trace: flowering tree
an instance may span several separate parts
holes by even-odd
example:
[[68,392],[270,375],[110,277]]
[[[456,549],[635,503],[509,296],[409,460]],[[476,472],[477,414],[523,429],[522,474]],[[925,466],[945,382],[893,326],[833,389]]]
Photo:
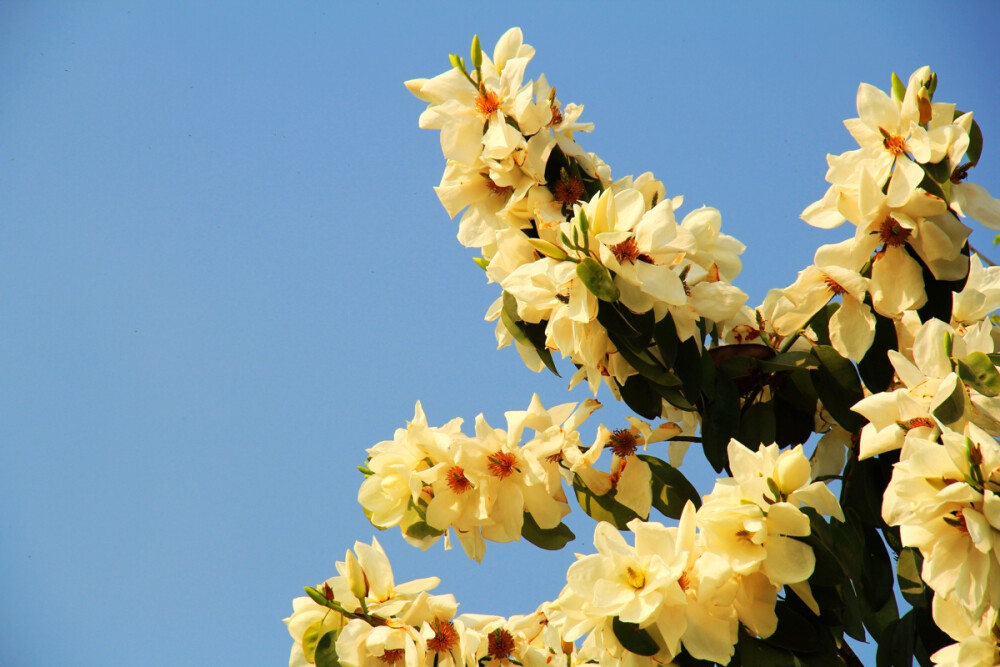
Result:
[[[615,665],[860,665],[845,638],[878,642],[878,664],[1000,665],[1000,354],[993,352],[1000,333],[991,314],[1000,299],[1000,269],[981,259],[968,243],[970,220],[1000,229],[1000,203],[967,178],[981,156],[982,134],[971,113],[934,99],[937,76],[926,66],[903,81],[893,74],[890,93],[862,83],[857,94],[858,117],[844,122],[860,148],[828,159],[828,192],[801,214],[806,223],[828,229],[854,224],[850,238],[822,247],[792,285],[771,291],[755,309],[736,285],[744,245],[722,232],[720,212],[707,206],[687,212],[651,173],[612,179],[610,167],[577,143],[583,106],[562,103],[544,76],[524,81],[533,50],[514,28],[501,36],[490,59],[474,37],[469,61],[452,54],[450,71],[406,84],[427,105],[419,126],[439,130],[446,168],[436,191],[449,216],[460,215],[458,240],[481,251],[476,261],[501,294],[487,310],[500,346],[513,344],[529,369],[557,371],[554,351],[573,365],[570,387],[583,382],[596,397],[602,385],[636,414],[614,431],[601,424],[589,445],[577,430],[601,405],[594,397],[546,409],[535,395],[524,410],[508,411],[503,429],[477,417],[473,434],[463,432],[461,420],[430,426],[419,403],[407,426],[369,449],[358,499],[375,527],[399,527],[406,540],[422,549],[456,540],[473,560],[485,557],[486,543],[524,539],[544,549],[560,549],[575,536],[561,520],[571,511],[568,496],[596,522],[593,554],[577,556],[559,596],[530,613],[509,618],[458,613],[455,597],[431,593],[436,577],[397,585],[379,542],[356,543],[332,577],[295,600],[287,625],[294,641],[289,665]],[[679,469],[692,442],[721,476],[707,494],[698,492]]]

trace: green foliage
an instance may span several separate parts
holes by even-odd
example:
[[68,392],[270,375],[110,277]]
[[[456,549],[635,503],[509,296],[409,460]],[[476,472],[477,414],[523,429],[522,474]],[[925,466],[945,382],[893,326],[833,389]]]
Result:
[[613,525],[620,530],[628,530],[627,522],[637,517],[636,512],[616,501],[611,493],[600,495],[594,494],[577,475],[573,483],[574,492],[578,503],[585,513],[596,521],[605,521]]
[[690,500],[697,509],[701,504],[701,497],[697,490],[680,471],[661,459],[648,455],[638,455],[639,458],[649,464],[652,475],[652,504],[655,509],[670,518],[679,519],[686,503]]
[[521,534],[527,541],[545,550],[560,550],[569,542],[575,539],[575,535],[563,522],[551,529],[541,529],[530,512],[524,512]]
[[623,647],[635,654],[643,656],[651,656],[656,654],[660,648],[646,630],[639,628],[637,624],[622,621],[617,616],[612,619],[612,628],[616,637]]
[[851,407],[864,397],[861,381],[853,364],[847,359],[841,356],[832,346],[817,345],[812,349],[819,362],[819,367],[811,371],[813,384],[820,399],[827,410],[842,427],[851,432],[859,431],[865,422],[861,415],[851,411]]

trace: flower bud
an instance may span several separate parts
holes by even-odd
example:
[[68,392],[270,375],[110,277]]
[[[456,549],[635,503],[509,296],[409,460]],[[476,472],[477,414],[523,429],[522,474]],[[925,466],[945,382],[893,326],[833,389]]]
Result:
[[808,461],[802,452],[801,445],[792,449],[782,452],[775,463],[772,476],[781,493],[786,496],[802,487],[810,480],[811,469]]
[[345,557],[345,562],[346,576],[348,580],[349,589],[354,596],[360,600],[366,599],[369,589],[368,579],[355,555],[352,551],[348,550]]

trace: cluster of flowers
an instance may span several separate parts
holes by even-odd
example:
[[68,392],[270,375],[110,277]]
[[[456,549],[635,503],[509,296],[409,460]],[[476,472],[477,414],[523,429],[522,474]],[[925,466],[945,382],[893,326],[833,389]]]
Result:
[[[561,482],[572,484],[576,476],[598,496],[617,488],[616,500],[646,518],[651,508],[650,466],[634,454],[639,446],[668,439],[681,431],[679,426],[668,421],[655,428],[639,419],[631,418],[631,428],[612,432],[602,425],[592,446],[583,446],[576,428],[602,404],[593,399],[545,408],[535,394],[526,410],[505,412],[507,429],[492,428],[481,414],[477,417],[474,437],[461,433],[462,419],[455,419],[440,427],[430,427],[419,402],[413,420],[395,433],[394,439],[371,446],[358,500],[374,525],[380,528],[399,526],[408,542],[425,549],[444,535],[448,547],[452,529],[467,554],[478,561],[485,553],[485,540],[508,542],[520,539],[526,513],[541,530],[556,528],[570,509]],[[614,451],[610,474],[593,467],[606,446]],[[679,466],[685,445],[670,443],[674,463]],[[534,436],[522,443],[527,428]]]
[[[895,76],[892,96],[863,83],[857,94],[858,117],[844,123],[861,148],[828,158],[830,188],[822,199],[806,208],[802,216],[811,225],[830,229],[848,220],[857,226],[853,239],[822,247],[791,287],[774,291],[756,316],[774,323],[771,327],[734,326],[730,329],[743,337],[770,336],[775,340],[802,330],[817,311],[839,296],[841,303],[829,321],[830,342],[844,356],[859,362],[873,344],[877,314],[893,320],[898,349],[887,352],[895,374],[888,390],[870,394],[852,408],[869,421],[860,432],[858,459],[901,450],[881,507],[886,523],[899,527],[903,546],[918,549],[922,559],[921,577],[934,592],[932,612],[935,623],[957,642],[931,656],[936,664],[964,666],[1000,664],[1000,505],[995,506],[994,491],[1000,489],[1000,380],[993,354],[1000,332],[990,317],[1000,303],[1000,266],[984,267],[978,256],[969,257],[968,229],[959,218],[972,217],[991,229],[1000,229],[1000,203],[979,186],[965,181],[980,156],[981,138],[970,113],[957,112],[954,104],[932,102],[937,79],[926,66],[913,73],[905,87]],[[951,321],[923,320],[916,311],[928,302],[923,267],[938,281],[954,281]],[[839,442],[850,443],[850,435],[837,428]]]
[[[786,585],[819,614],[807,582],[816,562],[811,547],[794,538],[810,534],[809,518],[800,510],[805,506],[843,521],[842,509],[825,484],[811,480],[810,465],[800,446],[780,452],[775,444],[753,452],[734,440],[729,445],[733,477],[719,480],[698,511],[689,501],[676,528],[636,519],[628,523],[636,538],[632,547],[611,524],[599,522],[593,539],[598,554],[580,557],[567,571],[567,585],[555,601],[543,604],[536,613],[508,618],[476,615],[455,616],[457,605],[452,596],[432,596],[426,592],[439,582],[435,577],[394,586],[390,565],[379,545],[358,543],[336,567],[340,575],[309,591],[309,597],[296,598],[287,624],[294,641],[289,666],[313,664],[327,632],[341,664],[471,665],[500,664],[508,660],[527,665],[546,665],[557,655],[572,665],[595,661],[608,666],[628,660],[636,664],[666,664],[684,648],[693,657],[727,663],[733,654],[739,624],[761,637],[771,635],[777,626],[775,607],[778,592]],[[638,656],[621,645],[613,624],[630,623],[646,632],[657,648],[650,656]],[[573,642],[587,635],[579,649]]]
[[818,248],[813,265],[801,272],[795,283],[781,292],[793,303],[774,322],[775,331],[784,336],[802,329],[818,310],[839,295],[840,307],[830,321],[831,344],[846,357],[859,362],[873,343],[877,313],[895,320],[927,303],[922,264],[940,281],[964,280],[969,270],[968,254],[963,252],[971,230],[958,219],[970,215],[988,227],[1000,230],[1000,203],[979,186],[965,181],[978,159],[981,143],[970,113],[957,112],[955,104],[931,102],[938,79],[927,66],[912,73],[905,87],[895,76],[892,96],[868,84],[860,84],[857,96],[858,117],[844,123],[861,148],[837,156],[829,155],[826,178],[831,184],[824,197],[804,210],[802,216],[810,225],[832,229],[847,220],[856,226],[854,237]]
[[[925,66],[903,83],[894,75],[891,95],[863,83],[857,92],[858,117],[844,122],[860,148],[828,159],[827,194],[801,214],[808,223],[825,229],[854,223],[854,237],[822,248],[792,286],[772,290],[756,310],[743,305],[747,296],[731,284],[741,269],[742,243],[721,233],[719,211],[703,207],[676,221],[681,201],[649,173],[612,181],[609,167],[575,142],[582,106],[561,103],[544,77],[525,83],[524,71],[534,51],[514,28],[500,38],[491,60],[473,40],[471,71],[457,55],[444,75],[406,82],[410,91],[428,103],[419,126],[439,129],[447,165],[437,195],[452,218],[462,212],[458,240],[482,253],[479,263],[504,292],[489,309],[501,346],[514,342],[528,366],[539,371],[556,350],[579,368],[570,384],[586,381],[594,393],[605,380],[613,392],[637,371],[602,322],[607,309],[670,321],[680,341],[694,340],[700,348],[709,329],[724,343],[759,343],[779,352],[810,349],[821,338],[809,325],[820,310],[837,300],[826,327],[831,346],[844,357],[859,363],[875,343],[877,323],[895,330],[891,381],[885,391],[871,391],[852,408],[868,421],[857,433],[847,430],[817,404],[815,433],[823,433],[810,463],[799,444],[782,452],[773,444],[753,452],[734,440],[727,450],[732,477],[718,481],[699,509],[687,504],[676,528],[634,519],[634,547],[610,524],[598,523],[594,539],[598,554],[579,556],[558,599],[518,618],[457,615],[453,597],[428,595],[436,579],[395,586],[381,547],[359,544],[337,568],[341,574],[297,601],[288,627],[295,640],[291,665],[318,663],[321,651],[335,651],[341,664],[552,664],[667,664],[680,653],[725,664],[733,654],[740,626],[763,638],[776,631],[776,598],[782,587],[819,614],[809,583],[816,555],[802,539],[812,530],[804,508],[844,521],[843,509],[820,478],[840,475],[849,457],[899,456],[881,506],[884,521],[899,528],[902,545],[920,553],[921,578],[934,593],[932,618],[956,643],[933,654],[934,663],[958,667],[1000,663],[1000,373],[994,351],[1000,335],[990,316],[1000,303],[1000,267],[986,267],[969,251],[967,217],[1000,230],[1000,202],[966,178],[979,159],[983,139],[970,114],[933,100],[937,77]],[[474,437],[461,433],[461,419],[431,428],[418,403],[413,421],[371,449],[358,499],[376,527],[399,526],[408,541],[423,548],[454,533],[470,558],[482,559],[486,542],[519,540],[529,519],[541,532],[557,529],[569,509],[562,483],[582,482],[597,497],[614,490],[614,500],[646,519],[652,502],[650,465],[636,454],[638,446],[695,432],[698,411],[680,414],[665,403],[660,427],[630,417],[631,427],[612,432],[601,425],[593,445],[584,446],[576,429],[600,404],[594,399],[544,409],[536,395],[526,411],[507,412],[507,429],[495,429],[478,417]],[[917,313],[930,299],[926,280],[953,291],[950,323]],[[653,643],[639,652],[621,642],[623,623]],[[613,454],[610,473],[593,467],[607,447]],[[670,443],[671,465],[680,466],[684,444]],[[640,353],[663,364],[656,345]]]
[[[545,608],[565,640],[573,641],[586,635],[580,653],[604,665],[669,663],[684,648],[692,657],[727,664],[733,655],[740,624],[756,635],[767,637],[777,629],[775,606],[778,592],[785,585],[818,614],[820,610],[807,584],[816,563],[812,547],[794,538],[811,534],[810,522],[802,507],[811,507],[819,513],[845,520],[839,504],[824,482],[811,481],[810,464],[800,446],[780,452],[777,445],[762,446],[755,453],[733,439],[728,447],[733,477],[719,480],[698,511],[688,502],[677,527],[635,520],[628,524],[635,536],[635,546],[629,545],[611,524],[598,523],[593,541],[599,553],[581,557],[567,571],[567,585],[557,599]],[[650,635],[658,650],[643,660],[632,654],[619,641],[614,625],[621,622],[634,624]]]
[[[907,317],[913,333],[911,345],[889,355],[901,387],[868,396],[853,408],[870,420],[861,431],[859,458],[901,450],[883,499],[882,514],[888,525],[899,526],[902,545],[918,549],[922,557],[921,578],[934,592],[932,612],[935,623],[958,643],[935,653],[935,663],[956,666],[993,665],[1000,661],[1000,506],[1000,454],[1000,375],[994,367],[994,337],[998,330],[988,319],[967,325],[933,319],[921,324]],[[956,314],[964,299],[955,301]],[[988,273],[1000,273],[1000,268],[991,268]]]
[[[375,539],[371,544],[355,543],[354,552],[348,551],[345,560],[336,564],[339,574],[316,587],[306,589],[309,595],[293,599],[293,614],[284,620],[294,641],[289,662],[289,667],[304,667],[317,664],[339,664],[348,667],[366,667],[370,665],[444,667],[513,664],[540,667],[550,663],[553,657],[566,655],[575,658],[574,646],[562,643],[542,612],[508,618],[474,614],[456,615],[458,605],[453,595],[432,595],[427,593],[440,582],[435,576],[395,585],[388,557]],[[580,664],[574,658],[566,664]]]
[[[515,300],[508,317],[540,328],[544,351],[558,351],[578,367],[570,386],[585,379],[595,394],[603,378],[613,390],[636,372],[622,356],[598,319],[599,301],[615,302],[635,313],[653,312],[657,320],[672,314],[680,340],[697,338],[699,320],[721,321],[733,316],[748,297],[731,283],[741,269],[742,243],[720,232],[721,216],[714,208],[700,208],[676,222],[675,213],[682,203],[682,197],[667,198],[664,186],[649,173],[612,181],[609,168],[597,156],[582,149],[572,137],[575,131],[589,131],[593,125],[578,123],[583,106],[560,103],[544,77],[523,84],[524,69],[535,50],[523,44],[520,30],[514,27],[500,38],[491,61],[473,40],[473,71],[469,73],[460,57],[452,56],[453,68],[437,77],[406,82],[411,92],[430,104],[420,117],[420,127],[441,129],[441,146],[448,164],[436,193],[452,217],[464,209],[457,236],[463,244],[480,249],[487,276]],[[488,309],[487,320],[496,320],[499,346],[515,343],[527,366],[539,371],[545,364],[538,347],[503,317],[506,302],[502,296]]]

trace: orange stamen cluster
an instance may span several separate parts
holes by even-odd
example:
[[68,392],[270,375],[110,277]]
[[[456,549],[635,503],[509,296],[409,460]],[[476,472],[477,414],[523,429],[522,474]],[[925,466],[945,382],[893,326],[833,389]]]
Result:
[[507,478],[517,470],[516,466],[518,461],[515,454],[499,450],[488,456],[488,469],[491,475],[501,479]]
[[638,447],[638,441],[634,433],[627,429],[620,429],[613,432],[610,437],[609,443],[614,454],[620,458],[624,458],[634,454]]
[[577,177],[566,177],[559,180],[553,185],[552,190],[553,195],[556,200],[563,204],[573,204],[579,201],[585,191],[584,185],[581,179]]
[[432,651],[440,653],[446,653],[451,651],[454,646],[458,643],[458,636],[456,631],[452,622],[435,619],[432,626],[435,633],[434,637],[427,641],[427,648]]
[[450,467],[446,474],[446,481],[450,489],[457,494],[462,494],[471,487],[471,482],[464,474],[464,469],[457,465]]
[[491,195],[502,199],[506,199],[513,193],[514,189],[512,186],[499,186],[494,181],[484,174],[487,189],[490,191]]
[[475,98],[475,105],[480,114],[484,116],[490,116],[497,111],[502,106],[499,98],[493,91],[489,91],[482,89],[480,95]]
[[514,650],[515,646],[515,642],[513,637],[506,629],[497,629],[489,634],[488,645],[488,655],[494,659],[503,659],[509,657]]
[[557,125],[563,121],[563,116],[557,104],[553,104],[550,106],[551,114],[551,119],[549,123],[550,126]]
[[935,423],[930,418],[924,417],[920,417],[898,422],[897,425],[905,431],[909,431],[913,429],[922,427],[931,428],[935,428]]
[[386,665],[393,665],[403,661],[405,657],[405,649],[387,649],[381,656],[377,657],[380,662]]
[[906,153],[906,141],[902,136],[896,135],[886,135],[883,141],[883,144],[886,150],[893,155],[896,156]]
[[828,288],[836,295],[842,295],[848,291],[838,283],[828,276],[824,276],[824,282]]
[[888,216],[882,221],[879,229],[880,239],[888,246],[901,246],[905,244],[912,233],[912,230],[905,228],[894,217]]

